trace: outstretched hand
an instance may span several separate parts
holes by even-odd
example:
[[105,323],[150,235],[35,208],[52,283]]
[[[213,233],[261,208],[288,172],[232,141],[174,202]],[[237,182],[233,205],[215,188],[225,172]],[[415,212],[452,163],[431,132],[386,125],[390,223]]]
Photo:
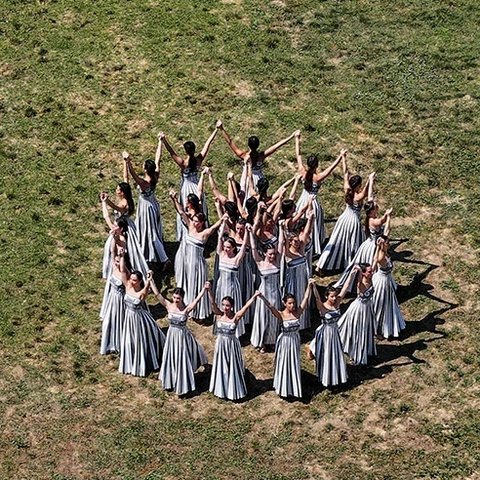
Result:
[[130,160],[130,155],[127,151],[123,151],[122,153],[122,157],[125,162],[131,161]]
[[221,129],[223,128],[223,124],[221,120],[219,120],[221,119],[217,120],[216,124],[216,128]]

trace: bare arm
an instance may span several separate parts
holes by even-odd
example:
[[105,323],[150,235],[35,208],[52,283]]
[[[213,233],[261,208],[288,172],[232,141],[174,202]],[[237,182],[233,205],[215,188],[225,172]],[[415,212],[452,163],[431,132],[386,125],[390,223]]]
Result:
[[224,216],[215,223],[215,224],[208,228],[202,231],[202,238],[205,240],[209,238],[215,230],[219,228],[222,223],[222,222],[225,217],[225,213]]
[[265,304],[276,318],[281,321],[283,321],[283,318],[280,312],[267,300],[263,294],[260,294],[259,297]]
[[209,282],[206,282],[206,283],[195,299],[186,307],[185,312],[186,313],[188,314],[189,313],[194,309],[205,293],[206,291],[207,283],[209,286]]
[[348,168],[346,159],[346,155],[345,154],[342,158],[343,183],[344,191],[346,194],[350,187],[349,182],[350,174]]
[[141,291],[140,289],[139,296],[140,300],[144,300],[148,294],[151,284],[153,274],[152,271],[149,271],[147,275],[147,277],[144,288]]
[[321,182],[330,175],[340,162],[343,158],[347,151],[348,150],[341,150],[340,154],[339,155],[333,163],[319,174],[318,181]]
[[339,294],[337,295],[337,299],[338,299],[342,300],[346,294],[352,282],[354,277],[358,274],[359,270],[359,266],[355,266],[350,273]]
[[207,140],[202,150],[201,151],[202,161],[205,159],[209,151],[211,145],[218,131],[218,127],[216,127],[212,134],[210,136]]
[[204,191],[204,178],[205,174],[209,175],[209,170],[210,169],[207,168],[203,169],[200,175],[200,178],[197,187],[197,195],[200,201],[201,204]]
[[219,199],[222,204],[223,204],[228,200],[226,196],[220,191],[217,184],[216,183],[211,169],[208,170],[209,179],[209,183],[213,193],[214,197]]
[[368,199],[369,201],[373,201],[374,199],[374,183],[376,175],[375,172],[373,172],[369,175],[368,190]]
[[190,220],[183,207],[178,200],[177,194],[174,190],[170,190],[169,195],[172,201],[177,212],[180,216],[185,225],[189,226]]
[[253,229],[248,232],[250,240],[251,247],[252,253],[254,260],[257,264],[262,261],[262,258],[259,253],[257,249],[255,240],[254,238]]
[[239,148],[233,141],[229,135],[226,131],[221,123],[217,122],[217,125],[221,130],[224,138],[229,147],[236,156],[243,160],[244,157],[247,152]]
[[177,154],[168,141],[164,133],[160,131],[159,136],[160,138],[171,157],[183,171],[184,167],[185,168],[183,159],[178,155]]
[[112,221],[109,215],[106,198],[107,200],[106,194],[101,194],[102,207],[102,211],[103,217],[107,225],[110,229],[111,230],[115,228],[115,224]]
[[323,304],[320,297],[318,290],[314,284],[312,287],[312,289],[314,294],[316,305],[317,310],[322,314],[324,309]]
[[[250,243],[250,235],[245,235],[243,244],[242,245],[240,249],[235,258],[234,263],[238,266],[244,258],[245,256],[246,250]],[[247,233],[251,233],[251,225],[247,224],[248,229]]]
[[123,181],[127,183],[129,183],[129,169],[126,161],[124,161],[123,164]]
[[393,210],[394,209],[390,209],[386,211],[387,218],[385,224],[384,235],[388,237],[389,237],[391,229],[391,214]]
[[295,148],[296,152],[297,168],[298,174],[302,176],[305,174],[305,168],[303,164],[303,161],[301,153],[300,142],[300,131],[298,130],[295,134]]
[[224,312],[220,310],[215,301],[215,299],[212,291],[210,286],[209,285],[206,289],[208,293],[209,298],[211,303],[213,313],[216,315],[223,315]]
[[151,287],[154,294],[158,299],[161,305],[165,307],[167,310],[168,312],[168,308],[170,304],[170,303],[160,292],[157,287],[156,284],[152,278]]
[[260,292],[256,291],[254,294],[245,304],[235,315],[235,322],[237,323],[245,314],[254,301],[260,296]]
[[265,158],[271,155],[277,151],[280,148],[294,138],[295,134],[295,132],[289,136],[284,139],[281,140],[275,144],[265,150],[264,154]]
[[296,175],[292,188],[290,192],[289,198],[293,200],[295,197],[299,182],[301,181],[302,177],[301,175]]
[[312,288],[313,280],[314,279],[310,279],[309,283],[306,289],[305,293],[298,310],[299,316],[300,316],[307,307]]
[[119,212],[123,214],[124,213],[128,210],[128,207],[123,207],[119,205],[116,205],[113,201],[112,202],[108,196],[106,199],[106,201],[107,205],[114,210]]
[[143,191],[150,187],[150,183],[138,175],[135,170],[132,164],[131,158],[127,151],[122,153],[124,160],[125,161],[129,172],[135,182],[140,188]]
[[155,155],[156,172],[159,173],[160,171],[160,160],[162,155],[163,149],[163,143],[161,139],[159,138]]
[[226,221],[224,217],[222,217],[220,228],[220,229],[218,233],[218,237],[217,248],[216,252],[219,256],[223,252],[224,246],[223,236],[225,229],[225,223]]
[[313,209],[309,209],[307,213],[307,222],[303,231],[299,237],[299,238],[303,243],[307,243],[311,235],[313,227],[314,212]]

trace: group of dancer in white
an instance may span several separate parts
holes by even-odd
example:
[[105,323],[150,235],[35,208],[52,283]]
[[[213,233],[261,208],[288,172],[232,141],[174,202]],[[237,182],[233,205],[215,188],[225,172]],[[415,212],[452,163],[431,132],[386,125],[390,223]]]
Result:
[[[204,350],[186,325],[191,317],[203,325],[212,315],[216,339],[209,390],[221,399],[238,400],[247,396],[244,361],[240,339],[250,333],[250,344],[262,353],[275,351],[273,388],[282,397],[302,397],[300,331],[318,325],[306,354],[315,361],[318,380],[325,388],[347,383],[346,355],[353,365],[365,365],[376,353],[375,336],[398,337],[405,324],[398,304],[389,251],[391,208],[381,215],[374,195],[375,173],[371,173],[365,183],[348,169],[347,150],[342,150],[336,159],[321,172],[317,155],[310,155],[305,163],[301,154],[301,132],[297,131],[265,150],[260,150],[258,137],[249,136],[247,149],[238,148],[219,120],[215,129],[198,155],[193,141],[184,142],[185,156],[178,155],[163,132],[159,133],[155,160],[145,161],[142,175],[137,173],[130,155],[123,151],[124,181],[118,184],[114,201],[103,191],[100,196],[104,218],[110,231],[104,250],[103,274],[106,284],[100,315],[102,322],[101,354],[119,353],[119,372],[143,377],[158,369],[163,388],[182,396],[195,390],[195,371],[208,363]],[[170,300],[163,297],[153,279],[149,264],[163,264],[169,261],[164,248],[161,213],[154,191],[161,181],[160,164],[163,148],[167,151],[181,170],[180,192],[170,191],[170,198],[177,212],[176,237],[179,245],[174,264],[176,286]],[[326,241],[323,210],[318,197],[320,185],[340,164],[342,172],[346,207]],[[218,132],[222,135],[234,154],[241,159],[243,167],[240,182],[228,172],[226,193],[222,192],[214,177],[214,168],[201,167]],[[272,194],[263,171],[266,159],[293,139],[295,143],[298,173]],[[150,311],[145,299],[151,291],[168,312],[168,330],[165,336]],[[212,282],[208,281],[208,266],[204,253],[206,243],[216,232],[218,237]],[[327,285],[323,299],[313,278],[315,268],[322,275],[343,272],[337,282]],[[209,222],[205,192],[209,186],[213,196],[219,221]],[[357,296],[342,315],[340,304],[349,291]],[[131,218],[135,210],[130,177],[139,190],[135,221]],[[295,197],[300,183],[302,187],[301,196]],[[367,217],[362,225],[362,209]]]

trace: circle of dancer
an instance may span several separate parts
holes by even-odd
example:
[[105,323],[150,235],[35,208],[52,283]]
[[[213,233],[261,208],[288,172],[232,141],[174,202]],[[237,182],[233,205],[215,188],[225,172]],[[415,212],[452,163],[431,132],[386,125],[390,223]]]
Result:
[[[128,152],[123,152],[123,181],[116,186],[115,195],[100,192],[101,208],[108,232],[103,254],[102,275],[106,284],[100,310],[101,328],[100,354],[118,354],[119,373],[145,377],[156,371],[163,388],[180,396],[195,393],[197,372],[210,373],[209,391],[217,397],[234,401],[248,398],[248,381],[243,350],[252,347],[252,355],[264,356],[268,364],[273,353],[273,389],[281,398],[302,398],[302,342],[306,344],[306,357],[313,361],[319,385],[329,388],[340,387],[348,382],[347,371],[369,363],[376,354],[376,340],[398,338],[406,325],[397,300],[390,248],[392,209],[381,210],[376,197],[376,173],[371,171],[365,179],[349,168],[349,153],[345,148],[326,165],[319,165],[319,155],[313,153],[304,160],[301,151],[301,134],[299,130],[262,151],[258,137],[250,135],[245,148],[238,147],[220,120],[198,154],[194,141],[186,141],[180,155],[163,131],[159,133],[154,159],[138,164]],[[341,169],[344,209],[328,236],[319,188],[337,169]],[[295,174],[275,191],[271,191],[268,173],[269,157],[293,141],[296,157]],[[239,162],[238,172],[228,172],[224,190],[213,161],[209,167],[204,164],[216,138],[223,138]],[[162,184],[161,160],[165,150],[179,168],[181,176],[178,190],[169,190],[170,205],[161,207],[155,193]],[[169,258],[164,243],[162,212],[176,212],[175,238],[179,245],[175,255]],[[210,364],[204,349],[188,326],[193,321],[202,329],[212,328],[216,339]],[[149,303],[150,299],[160,304],[166,313],[159,321],[153,317]],[[161,287],[172,265],[174,286],[169,295]],[[216,211],[206,207],[209,199]],[[354,298],[346,307],[347,296]],[[334,274],[336,281],[325,281]],[[139,195],[134,199],[133,185]]]

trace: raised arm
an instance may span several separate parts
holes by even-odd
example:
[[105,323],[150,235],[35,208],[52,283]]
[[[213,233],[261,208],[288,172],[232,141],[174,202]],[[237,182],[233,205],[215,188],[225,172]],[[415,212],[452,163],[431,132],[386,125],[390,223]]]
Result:
[[264,302],[267,307],[278,320],[283,321],[283,318],[279,310],[278,310],[268,301],[264,295],[260,293],[259,298]]
[[108,197],[106,193],[102,192],[100,195],[100,197],[102,205],[102,211],[103,217],[106,223],[110,230],[112,230],[115,228],[115,224],[112,221],[110,217],[107,205],[107,201]]
[[386,216],[387,214],[386,223],[385,221],[384,235],[388,237],[390,236],[391,226],[391,215],[393,211],[393,210],[391,207],[390,210],[389,208],[385,214]]
[[313,279],[310,279],[303,298],[301,302],[300,306],[298,310],[300,316],[308,305],[309,299],[314,281]]
[[223,218],[222,216],[221,222],[220,229],[218,233],[218,237],[216,253],[219,255],[223,252],[224,246],[223,236],[224,234],[226,224],[226,220],[225,216],[228,214],[224,214]]
[[329,176],[342,160],[345,155],[346,155],[347,151],[346,149],[342,149],[340,153],[334,162],[330,163],[332,164],[324,170],[319,174],[318,181],[320,182],[324,180]]
[[254,236],[253,229],[251,229],[248,233],[250,240],[251,249],[254,261],[258,264],[258,263],[262,261],[262,258],[259,253],[256,244]]
[[165,132],[160,132],[159,135],[160,140],[162,141],[165,146],[171,157],[183,171],[184,167],[184,162],[182,158],[178,155],[168,141],[164,133]]
[[124,151],[122,154],[122,156],[129,172],[135,182],[140,188],[143,191],[147,189],[150,185],[149,182],[148,182],[137,174],[132,164],[131,157],[128,152]]
[[195,299],[186,307],[185,312],[186,313],[188,314],[189,313],[194,309],[205,293],[206,291],[207,284],[210,285],[209,282],[206,282],[204,286]]
[[165,307],[168,312],[168,308],[171,302],[170,302],[164,297],[163,296],[158,289],[155,282],[152,277],[151,285],[151,289],[154,294],[158,299],[161,305]]
[[294,176],[280,186],[273,195],[269,203],[270,204],[276,200],[281,197],[283,198],[285,195],[288,186],[295,182],[296,177]]
[[[235,257],[234,262],[235,264],[239,265],[244,258],[247,249],[250,244],[250,235],[246,234],[244,238],[244,241],[239,251]],[[247,233],[250,233],[252,228],[250,224],[247,224],[246,227]]]
[[315,214],[313,208],[309,208],[306,214],[307,222],[302,232],[299,236],[299,238],[302,242],[306,244],[312,233]]
[[[129,274],[128,270],[126,266],[125,257],[125,252],[124,248],[120,248],[119,253],[120,259],[119,270],[121,277],[122,283],[125,285],[128,279]],[[115,238],[112,243],[113,245],[115,242]]]
[[201,204],[204,191],[204,183],[205,183],[204,179],[205,175],[209,175],[209,168],[207,167],[202,170],[200,177],[197,187],[197,195],[200,201]]
[[368,201],[373,201],[374,199],[374,182],[376,177],[376,173],[374,172],[373,172],[369,175],[368,190]]
[[170,190],[169,195],[172,201],[177,212],[180,216],[185,225],[189,226],[190,220],[183,207],[178,200],[177,194],[174,189]]
[[213,194],[216,199],[218,198],[223,205],[227,200],[228,200],[226,196],[220,191],[216,182],[215,181],[212,170],[211,168],[208,168],[208,174],[207,172],[209,179],[209,183],[212,190]]
[[367,181],[362,189],[359,193],[355,195],[355,200],[358,201],[365,199],[369,193],[371,181],[371,174],[370,174]]
[[224,128],[223,123],[219,120],[218,119],[216,126],[220,129],[225,140],[229,147],[236,156],[243,160],[244,157],[247,152],[239,148],[233,141],[229,135]]
[[297,168],[298,174],[302,176],[305,174],[305,168],[303,164],[303,161],[301,153],[300,142],[300,136],[301,138],[300,130],[295,131],[295,148],[296,152]]
[[208,281],[207,283],[204,288],[205,288],[208,294],[211,304],[213,313],[216,315],[223,315],[224,312],[220,310],[216,303],[213,293],[211,289],[211,285]]
[[296,195],[296,191],[298,187],[298,185],[302,178],[302,175],[298,174],[295,177],[294,182],[292,188],[290,192],[289,198],[293,200],[294,199]]
[[115,202],[111,201],[109,197],[107,195],[106,201],[107,205],[114,210],[119,212],[122,214],[124,214],[128,209],[128,207],[123,207],[114,203]]
[[127,183],[129,183],[129,170],[127,162],[126,161],[122,154],[123,162],[123,181]]
[[324,307],[323,306],[320,295],[317,288],[315,284],[313,284],[312,288],[315,299],[316,307],[320,314],[323,314]]
[[360,267],[357,266],[359,265],[355,265],[352,269],[337,297],[337,299],[338,299],[342,300],[346,294],[353,280],[357,275],[359,271],[361,271]]
[[159,135],[158,137],[158,142],[156,151],[155,155],[155,159],[156,171],[158,174],[160,171],[160,160],[162,155],[163,149],[163,143]]
[[202,234],[202,238],[205,240],[209,238],[213,233],[213,232],[219,228],[226,217],[228,218],[228,215],[224,214],[223,217],[218,220],[215,224],[210,227],[205,229],[201,232]]
[[271,155],[276,152],[276,151],[294,138],[296,131],[289,136],[284,139],[281,140],[275,144],[265,150],[264,154],[265,158]]
[[344,191],[346,194],[350,188],[349,180],[350,176],[350,171],[349,173],[346,157],[346,153],[342,158],[343,183]]
[[209,151],[211,145],[216,136],[218,131],[218,127],[216,127],[212,134],[210,136],[207,140],[202,150],[201,151],[202,161],[205,159]]
[[260,292],[256,291],[254,294],[245,304],[235,315],[235,319],[234,320],[236,324],[245,314],[255,300],[260,296]]
[[151,270],[147,273],[147,277],[146,279],[144,288],[141,291],[140,289],[139,296],[140,300],[144,300],[148,294],[153,276],[153,272]]

